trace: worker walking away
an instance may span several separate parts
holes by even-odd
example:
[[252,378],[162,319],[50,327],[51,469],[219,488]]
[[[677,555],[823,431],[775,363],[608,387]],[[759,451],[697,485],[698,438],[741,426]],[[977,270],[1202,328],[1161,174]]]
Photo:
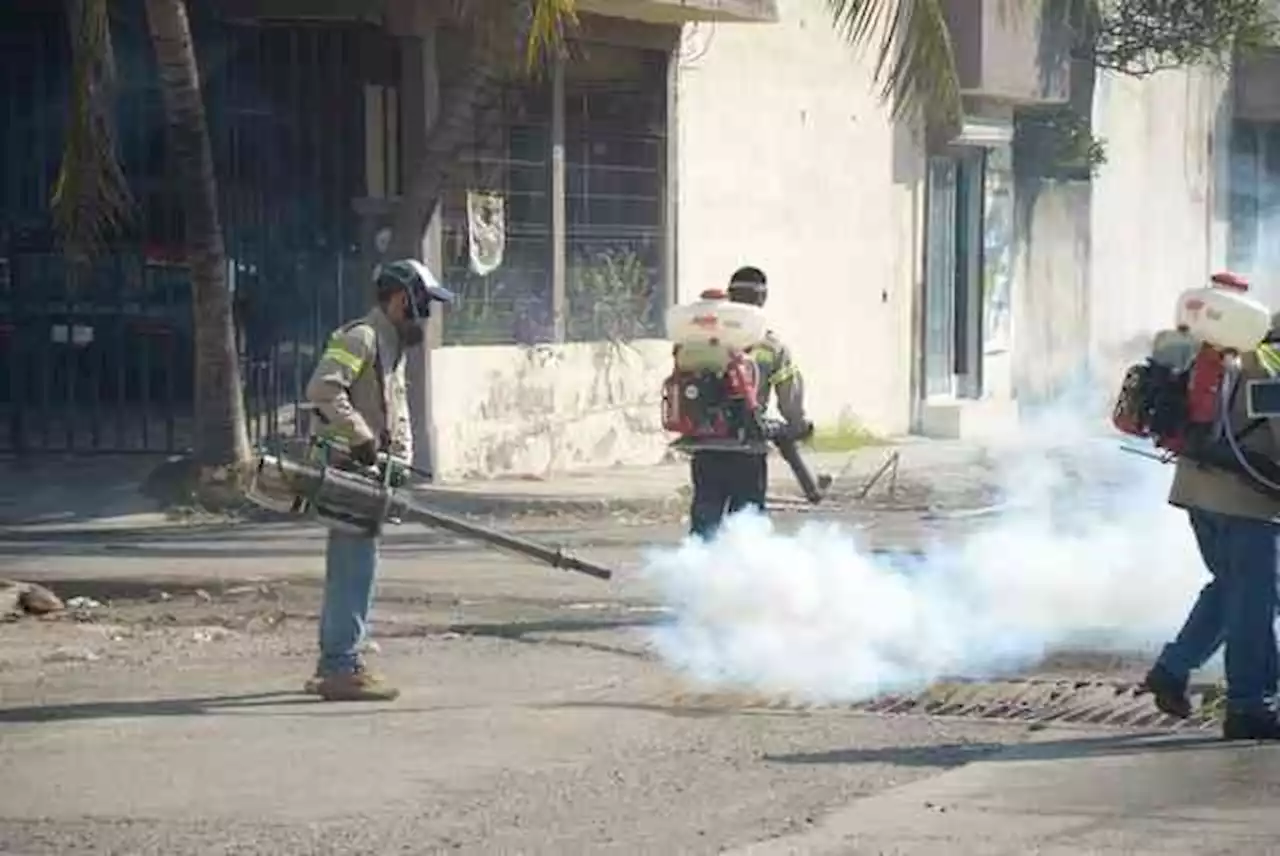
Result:
[[[1182,718],[1192,713],[1187,694],[1189,673],[1204,663],[1220,643],[1225,647],[1226,707],[1223,738],[1280,740],[1280,723],[1271,704],[1277,687],[1277,642],[1274,625],[1280,567],[1280,417],[1280,353],[1266,333],[1268,311],[1242,294],[1248,286],[1219,274],[1213,287],[1188,291],[1179,302],[1180,330],[1161,333],[1150,360],[1129,369],[1112,419],[1118,429],[1155,440],[1157,447],[1173,451],[1178,457],[1168,502],[1185,510],[1211,581],[1202,591],[1177,638],[1165,648],[1144,681],[1162,711]],[[1180,334],[1189,340],[1183,356],[1172,362],[1161,357],[1161,341]]]
[[[1248,668],[1246,686],[1261,685],[1269,695],[1276,692],[1280,671],[1274,627],[1276,573],[1280,571],[1280,554],[1275,543],[1280,536],[1280,498],[1258,486],[1249,473],[1209,467],[1183,458],[1177,464],[1170,502],[1187,510],[1202,560],[1210,572],[1210,579],[1200,591],[1176,637],[1164,647],[1141,685],[1164,714],[1184,720],[1193,713],[1189,692],[1190,676],[1225,645],[1237,673]],[[1259,432],[1256,420],[1247,425],[1244,386],[1248,380],[1280,375],[1280,352],[1273,343],[1280,338],[1280,315],[1276,315],[1267,341],[1242,359],[1242,372],[1233,390],[1231,430],[1243,435],[1240,445],[1254,455],[1280,459],[1280,441],[1275,419],[1267,419],[1268,430]],[[1231,738],[1280,739],[1280,726],[1269,712],[1228,715],[1224,736]],[[1256,650],[1239,649],[1246,627],[1252,627],[1259,635]],[[1234,625],[1237,650],[1231,654],[1232,628]],[[1263,629],[1263,610],[1270,610]],[[1250,604],[1244,598],[1260,597]]]
[[[414,455],[405,374],[405,352],[422,344],[432,302],[452,303],[454,294],[442,287],[420,261],[409,259],[381,265],[374,272],[377,304],[363,317],[342,326],[332,334],[307,386],[306,395],[316,412],[316,438],[325,440],[324,449],[340,449],[338,465],[348,462],[367,467],[377,466],[380,452],[409,463]],[[306,691],[334,701],[371,701],[396,699],[398,691],[368,669],[359,652],[366,638],[378,559],[378,538],[329,529],[326,550],[325,581],[319,628],[319,659],[316,674],[306,683]]]
[[[765,511],[768,478],[769,439],[759,434],[740,439],[741,433],[735,432],[735,442],[690,443],[692,498],[690,512],[692,534],[708,538],[714,536],[725,516],[749,507]],[[746,356],[754,363],[756,411],[746,416],[761,424],[772,394],[776,393],[784,429],[795,439],[804,439],[812,434],[812,426],[806,419],[804,407],[803,378],[788,349],[772,330],[767,330],[762,341],[749,348]],[[732,274],[727,291],[728,301],[763,308],[768,296],[767,279],[763,271],[755,267],[742,267]]]

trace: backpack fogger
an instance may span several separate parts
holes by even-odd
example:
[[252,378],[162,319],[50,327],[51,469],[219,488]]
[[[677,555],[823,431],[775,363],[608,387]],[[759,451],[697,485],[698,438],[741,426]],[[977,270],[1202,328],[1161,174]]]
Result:
[[[1214,274],[1208,286],[1187,291],[1179,297],[1175,329],[1162,331],[1155,337],[1151,354],[1144,363],[1132,366],[1126,372],[1111,416],[1114,427],[1126,435],[1148,439],[1156,447],[1158,459],[1167,463],[1181,457],[1210,468],[1228,470],[1245,476],[1254,488],[1280,499],[1280,463],[1241,446],[1247,436],[1264,425],[1267,419],[1280,416],[1280,383],[1275,378],[1280,361],[1274,349],[1264,341],[1272,328],[1269,309],[1247,296],[1248,282],[1230,273]],[[1273,379],[1239,382],[1241,354],[1254,351]],[[1246,395],[1247,425],[1233,431],[1229,415],[1239,395]]]
[[664,430],[678,435],[669,446],[688,453],[710,450],[764,454],[771,443],[791,468],[808,502],[820,503],[831,480],[825,476],[815,479],[798,452],[798,440],[781,421],[766,418],[761,399],[761,372],[751,350],[765,339],[768,331],[766,318],[761,307],[729,301],[723,290],[706,290],[695,303],[672,306],[667,313],[667,331],[673,342],[673,370],[663,383],[662,420]]

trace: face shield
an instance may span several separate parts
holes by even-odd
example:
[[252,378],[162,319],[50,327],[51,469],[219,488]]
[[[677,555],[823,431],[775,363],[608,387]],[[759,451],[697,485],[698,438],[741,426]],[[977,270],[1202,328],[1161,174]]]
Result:
[[375,271],[375,278],[391,277],[403,284],[407,298],[405,319],[397,325],[404,346],[410,348],[421,344],[425,336],[424,326],[431,313],[431,303],[436,302],[451,304],[456,298],[453,292],[441,286],[429,269],[416,259],[404,259],[392,263]]
[[423,323],[430,317],[430,309],[433,302],[452,304],[455,299],[454,293],[440,284],[428,268],[418,260],[409,259],[402,262],[417,275],[409,285],[409,293],[410,299],[408,303],[409,313],[416,322]]
[[736,280],[730,283],[728,290],[729,299],[734,302],[751,304],[757,306],[763,306],[767,298],[767,284],[751,281]]

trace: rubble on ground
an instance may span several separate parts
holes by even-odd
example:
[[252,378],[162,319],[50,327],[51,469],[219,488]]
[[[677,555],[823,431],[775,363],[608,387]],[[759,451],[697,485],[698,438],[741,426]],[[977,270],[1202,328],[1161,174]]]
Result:
[[67,608],[60,598],[47,588],[36,584],[13,580],[0,580],[0,617],[7,618],[29,615],[40,616],[62,611]]

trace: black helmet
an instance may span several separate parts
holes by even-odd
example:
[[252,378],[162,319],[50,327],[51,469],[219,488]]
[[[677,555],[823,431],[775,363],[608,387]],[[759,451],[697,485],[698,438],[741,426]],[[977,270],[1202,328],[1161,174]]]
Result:
[[748,266],[740,268],[732,275],[728,289],[728,296],[731,301],[763,306],[768,295],[767,279],[763,271],[755,267]]
[[404,289],[409,295],[408,307],[414,319],[421,320],[430,316],[430,306],[432,302],[453,303],[455,296],[453,292],[439,284],[435,277],[425,265],[416,259],[403,259],[376,266],[374,280],[377,288],[379,300],[384,300],[397,291]]

